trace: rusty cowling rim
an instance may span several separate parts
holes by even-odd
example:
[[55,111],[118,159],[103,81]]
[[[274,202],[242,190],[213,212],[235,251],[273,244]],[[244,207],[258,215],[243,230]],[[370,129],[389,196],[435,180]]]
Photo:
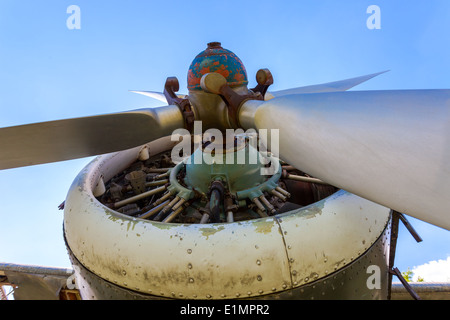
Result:
[[222,47],[220,42],[211,42],[207,44],[207,48],[196,56],[189,67],[187,78],[188,86],[188,90],[201,90],[200,81],[203,75],[209,73],[214,72],[222,74],[226,79],[229,86],[233,87],[247,85],[248,83],[247,73],[243,63],[233,52]]

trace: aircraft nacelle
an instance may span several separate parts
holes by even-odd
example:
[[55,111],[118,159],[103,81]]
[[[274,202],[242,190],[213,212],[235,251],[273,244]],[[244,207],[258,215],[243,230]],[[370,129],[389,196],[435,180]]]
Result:
[[[388,269],[390,226],[390,209],[340,190],[319,201],[272,216],[260,217],[255,216],[238,221],[213,223],[207,222],[188,223],[185,216],[183,222],[163,222],[119,212],[100,202],[101,196],[93,196],[101,180],[108,187],[112,178],[127,171],[130,165],[143,162],[138,158],[143,147],[139,147],[98,157],[85,168],[74,181],[66,200],[64,214],[64,232],[68,250],[75,268],[77,280],[82,298],[92,299],[131,298],[157,299],[172,298],[192,299],[269,298],[329,298],[334,297],[354,299],[386,298],[388,291]],[[167,137],[149,143],[145,146],[149,153],[149,159],[144,162],[149,165],[160,163],[161,156],[176,144]],[[373,287],[374,268],[380,271],[376,275],[382,285]]]

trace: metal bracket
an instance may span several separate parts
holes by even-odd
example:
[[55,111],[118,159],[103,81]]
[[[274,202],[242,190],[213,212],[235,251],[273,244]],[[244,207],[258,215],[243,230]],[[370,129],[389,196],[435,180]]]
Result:
[[164,87],[164,94],[166,98],[169,105],[177,105],[182,113],[185,123],[186,129],[192,132],[194,123],[195,117],[190,104],[189,100],[185,98],[180,98],[175,94],[179,89],[179,80],[175,77],[167,77]]
[[268,88],[273,82],[273,78],[271,72],[267,69],[261,69],[257,72],[256,79],[258,84],[255,88],[250,90],[248,94],[240,94],[236,92],[229,86],[225,77],[218,73],[209,73],[204,75],[201,79],[201,86],[204,91],[220,95],[223,100],[227,105],[229,118],[232,126],[236,128],[240,127],[238,116],[241,105],[248,100],[264,100],[264,96]]
[[397,276],[405,288],[411,295],[415,300],[420,300],[420,298],[414,291],[407,281],[403,277],[398,269],[393,267],[394,264],[396,248],[398,236],[398,231],[399,221],[401,220],[402,222],[417,242],[421,242],[423,240],[417,233],[404,216],[403,214],[394,210],[391,210],[392,221],[391,236],[390,243],[389,266],[389,282],[388,299],[392,298],[391,297],[392,275],[396,275]]
[[389,273],[395,275],[396,275],[403,285],[410,295],[416,300],[421,300],[421,299],[409,284],[404,278],[401,274],[400,270],[399,269],[395,267],[396,268],[390,269]]
[[399,218],[402,222],[406,228],[418,243],[422,241],[422,239],[413,227],[402,213],[398,212],[395,211],[396,214],[398,214]]
[[254,92],[258,92],[262,95],[263,99],[269,87],[269,86],[273,84],[273,77],[271,73],[268,69],[259,69],[256,75],[256,79],[258,84],[255,88],[251,89]]

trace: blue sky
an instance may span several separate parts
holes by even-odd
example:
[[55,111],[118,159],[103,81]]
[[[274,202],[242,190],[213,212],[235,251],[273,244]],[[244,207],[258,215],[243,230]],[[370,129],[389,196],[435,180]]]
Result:
[[[433,0],[425,2],[366,0],[326,1],[153,1],[124,1],[0,0],[0,127],[50,120],[115,112],[161,105],[157,101],[132,93],[127,90],[162,90],[167,76],[178,76],[181,92],[185,92],[187,70],[194,57],[212,41],[218,41],[238,55],[246,66],[251,86],[255,85],[255,72],[261,68],[269,68],[274,76],[274,90],[338,80],[386,70],[392,70],[352,90],[450,88],[450,18],[450,2],[446,0]],[[0,235],[0,261],[66,267],[70,266],[62,236],[63,212],[56,208],[65,198],[67,191],[75,176],[92,158],[86,158],[57,163],[0,171],[0,213],[2,224]],[[450,232],[410,218],[411,222],[425,241],[419,244],[401,227],[395,265],[402,271],[434,260],[445,259],[450,256]],[[72,31],[66,27],[67,9],[72,4],[80,7],[81,29]],[[366,22],[370,15],[365,12],[369,5],[378,5],[381,11],[381,30],[367,29]]]

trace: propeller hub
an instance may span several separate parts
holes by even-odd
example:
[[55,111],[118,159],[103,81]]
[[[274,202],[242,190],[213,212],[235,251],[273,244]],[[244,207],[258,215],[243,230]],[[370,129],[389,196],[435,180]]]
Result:
[[196,56],[190,66],[187,78],[189,91],[196,90],[202,90],[200,83],[203,75],[214,72],[219,73],[225,77],[230,87],[245,86],[249,83],[248,82],[246,70],[241,60],[232,52],[222,47],[220,42],[211,42],[207,44],[207,48]]
[[257,87],[250,90],[247,88],[248,82],[246,70],[241,60],[232,52],[223,48],[219,42],[211,42],[206,49],[196,56],[191,65],[188,72],[188,84],[189,94],[187,97],[197,120],[201,120],[205,129],[214,128],[224,131],[229,128],[238,128],[242,127],[238,118],[239,110],[242,104],[248,100],[263,100],[266,90],[273,82],[272,75],[268,69],[262,69],[258,71],[256,78],[258,83]]

